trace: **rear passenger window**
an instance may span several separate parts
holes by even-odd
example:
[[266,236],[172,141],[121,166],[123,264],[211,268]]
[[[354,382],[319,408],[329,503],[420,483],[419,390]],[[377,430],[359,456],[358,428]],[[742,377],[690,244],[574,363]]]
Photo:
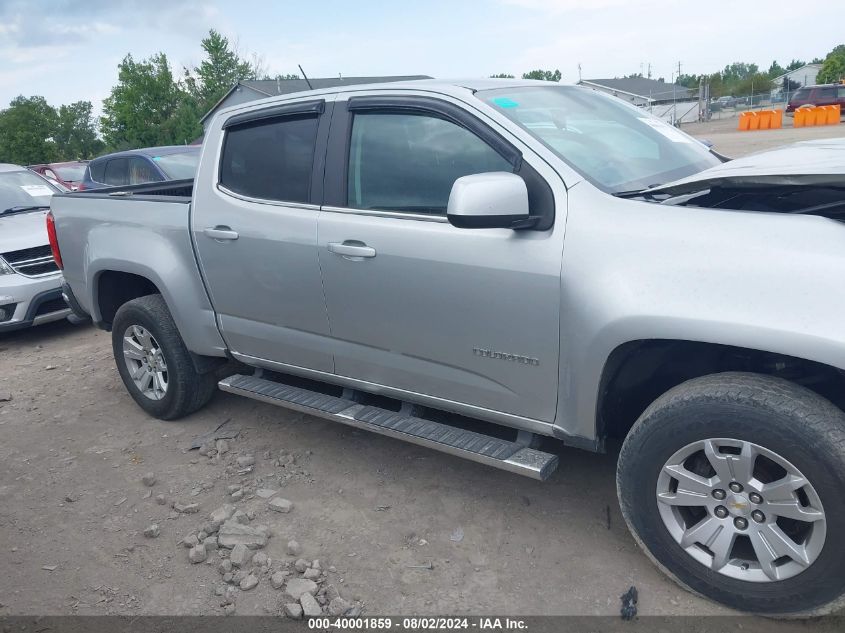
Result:
[[92,162],[90,165],[90,176],[93,181],[102,183],[104,180],[104,175],[105,165],[106,161],[101,161],[97,162]]
[[220,184],[235,193],[256,198],[289,202],[308,203],[312,168],[315,150],[318,121],[317,116],[288,116],[281,118],[252,122],[227,129],[221,163]]
[[113,186],[129,185],[128,158],[116,158],[108,161],[105,170],[104,183]]

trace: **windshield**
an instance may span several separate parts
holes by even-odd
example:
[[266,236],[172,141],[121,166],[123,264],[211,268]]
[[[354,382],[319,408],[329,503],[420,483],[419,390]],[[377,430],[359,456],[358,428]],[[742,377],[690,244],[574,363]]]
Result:
[[644,189],[694,174],[721,163],[704,145],[670,125],[617,98],[582,88],[562,86],[521,87],[480,91],[475,94],[545,145],[593,184],[611,194]]
[[49,205],[51,196],[60,191],[40,177],[28,171],[22,171],[0,172],[0,216],[6,210],[21,207],[45,206]]
[[199,159],[199,150],[180,153],[176,153],[157,156],[154,156],[153,159],[168,178],[173,180],[188,179],[194,179],[197,170]]
[[78,165],[58,166],[50,168],[63,180],[70,182],[78,182],[82,180],[86,167],[85,163]]

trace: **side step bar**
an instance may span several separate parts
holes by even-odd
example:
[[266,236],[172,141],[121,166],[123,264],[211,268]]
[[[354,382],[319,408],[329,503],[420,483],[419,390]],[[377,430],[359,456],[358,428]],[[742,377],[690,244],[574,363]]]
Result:
[[219,388],[223,391],[243,396],[410,442],[539,480],[546,480],[558,466],[558,456],[526,447],[524,445],[378,407],[361,404],[354,401],[247,375],[233,375],[219,382]]

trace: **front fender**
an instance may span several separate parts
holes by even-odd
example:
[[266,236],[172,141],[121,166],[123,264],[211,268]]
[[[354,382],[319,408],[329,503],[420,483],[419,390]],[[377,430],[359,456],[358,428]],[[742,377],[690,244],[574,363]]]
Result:
[[556,424],[563,433],[595,439],[600,382],[608,359],[617,347],[635,340],[666,339],[736,346],[792,356],[845,369],[845,297],[841,281],[845,273],[845,224],[822,217],[662,206],[658,204],[613,198],[586,185],[572,188],[562,275],[562,330],[561,395]]

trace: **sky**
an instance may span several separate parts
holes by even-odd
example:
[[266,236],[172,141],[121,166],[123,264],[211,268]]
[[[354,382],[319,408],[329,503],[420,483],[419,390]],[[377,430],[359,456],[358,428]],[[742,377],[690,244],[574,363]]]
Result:
[[259,56],[270,75],[298,72],[299,63],[310,77],[424,74],[441,78],[483,77],[502,72],[518,75],[534,68],[561,69],[564,84],[578,82],[580,63],[583,79],[614,77],[652,69],[653,76],[672,80],[680,61],[682,73],[714,72],[734,61],[754,62],[766,70],[774,59],[784,65],[794,58],[808,60],[826,55],[834,46],[845,42],[845,4],[784,1],[700,0],[387,0],[321,0],[317,2],[279,0],[0,0],[0,109],[17,95],[42,95],[55,106],[80,100],[92,100],[97,111],[117,80],[117,64],[129,52],[138,60],[165,51],[176,75],[201,61],[200,39],[213,27],[231,39],[244,57]]

